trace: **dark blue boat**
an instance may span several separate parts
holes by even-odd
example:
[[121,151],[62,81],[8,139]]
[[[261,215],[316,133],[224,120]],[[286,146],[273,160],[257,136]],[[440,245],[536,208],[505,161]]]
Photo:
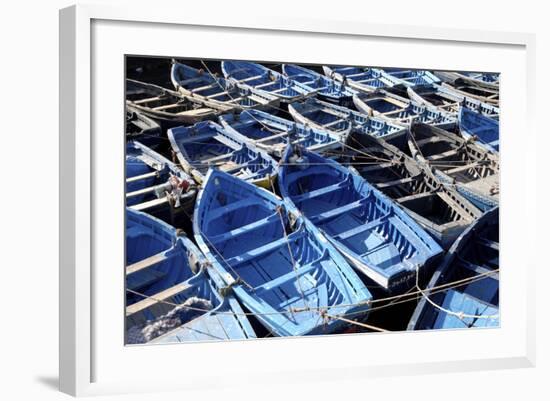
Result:
[[439,329],[450,329],[476,327],[495,327],[499,326],[499,241],[499,209],[495,208],[487,212],[457,239],[432,277],[408,325],[408,330]]
[[146,214],[126,209],[126,311],[127,343],[163,343],[199,341],[254,338],[255,334],[238,302],[231,296],[223,297],[217,293],[223,283],[213,270],[209,269],[204,257],[195,245],[185,236],[177,233],[174,228],[159,220]]
[[206,70],[198,69],[179,63],[172,63],[171,78],[174,88],[184,95],[201,98],[207,100],[217,102],[239,111],[251,108],[260,108],[277,107],[279,104],[278,98],[264,91],[259,91],[249,87],[239,86],[229,82],[222,77],[215,76]]
[[459,126],[461,134],[467,139],[472,137],[483,147],[490,151],[495,152],[499,152],[499,122],[480,113],[476,112],[461,106],[459,116]]
[[275,96],[284,102],[291,102],[304,97],[314,94],[315,90],[309,87],[291,79],[275,71],[256,63],[239,61],[223,61],[221,65],[224,76],[229,80],[239,85],[248,87],[268,93]]
[[405,142],[406,132],[403,126],[378,117],[375,117],[355,111],[345,107],[336,105],[311,98],[301,102],[296,102],[289,105],[289,112],[295,120],[303,124],[330,132],[336,135],[340,135],[343,139],[347,138],[349,133],[352,132],[363,134],[383,139],[392,142]]
[[374,116],[385,119],[394,123],[407,126],[414,122],[420,122],[444,128],[450,128],[456,125],[457,121],[456,115],[450,113],[439,109],[434,106],[419,103],[413,100],[407,99],[384,90],[380,90],[369,94],[358,93],[353,96],[353,101],[356,108],[367,115]]
[[413,86],[430,84],[439,83],[440,79],[429,71],[425,70],[415,70],[395,68],[384,68],[383,71],[387,74],[397,79],[402,85],[407,86]]
[[431,260],[442,253],[441,247],[407,214],[391,200],[358,175],[334,161],[296,147],[289,147],[285,153],[278,177],[281,194],[321,230],[356,269],[386,290],[396,292],[408,289],[418,270],[423,271]]
[[323,66],[323,70],[326,76],[341,82],[355,90],[369,93],[379,88],[386,88],[401,84],[400,80],[387,74],[383,70],[375,68],[363,67],[335,66]]
[[257,319],[275,336],[284,336],[330,333],[345,324],[340,320],[333,319],[323,322],[323,317],[352,313],[358,317],[367,315],[371,295],[354,271],[314,226],[298,214],[290,213],[287,204],[272,193],[217,170],[209,170],[203,189],[198,196],[194,217],[194,230],[196,241],[207,257],[219,271],[226,285],[232,288],[234,293],[247,310],[256,314]]
[[299,82],[315,90],[318,97],[331,102],[342,105],[347,105],[351,103],[352,97],[356,91],[347,87],[342,83],[320,74],[312,70],[293,64],[283,64],[282,67],[283,73],[291,79]]
[[192,178],[182,170],[163,156],[137,141],[128,141],[126,147],[126,205],[137,211],[145,211],[152,214],[167,207],[181,209],[185,212],[190,212],[194,203],[196,192],[196,185]]
[[204,180],[204,176],[209,168],[216,168],[248,181],[269,188],[271,180],[275,177],[277,164],[273,158],[261,150],[246,142],[240,135],[236,135],[218,124],[210,121],[204,121],[189,127],[178,127],[168,130],[167,134],[173,150],[183,168],[201,184]]
[[319,152],[323,152],[335,149],[340,149],[347,133],[345,132],[336,133],[332,131],[306,125],[292,121],[257,110],[249,110],[238,115],[230,114],[220,116],[220,121],[227,131],[239,136],[245,141],[278,157],[282,155],[288,143],[299,144],[310,150]]

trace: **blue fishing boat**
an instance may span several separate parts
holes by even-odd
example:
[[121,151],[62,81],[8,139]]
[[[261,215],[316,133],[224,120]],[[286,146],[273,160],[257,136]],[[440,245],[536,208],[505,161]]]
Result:
[[429,71],[425,70],[415,70],[395,68],[384,68],[383,71],[387,74],[397,79],[402,85],[407,86],[412,86],[432,84],[441,82],[439,78]]
[[260,186],[269,187],[271,180],[275,177],[277,164],[273,158],[266,153],[243,140],[242,136],[236,135],[213,121],[204,121],[188,127],[183,126],[169,129],[167,135],[173,150],[183,169],[194,177],[197,182],[202,183],[205,175],[209,168],[216,168]]
[[389,292],[396,293],[408,289],[418,272],[428,268],[430,262],[442,253],[442,249],[414,220],[392,201],[361,177],[335,161],[297,147],[288,147],[279,170],[279,187],[284,199],[290,202],[324,233],[327,237],[358,271]]
[[252,89],[254,88],[232,84],[222,77],[216,76],[206,69],[197,69],[187,65],[176,62],[172,64],[171,73],[171,79],[176,90],[184,95],[200,98],[210,101],[217,102],[230,107],[234,110],[238,111],[251,108],[259,108],[278,107],[279,101],[277,97],[266,92]]
[[355,111],[345,107],[336,105],[311,98],[301,102],[297,102],[290,104],[288,108],[289,112],[297,122],[341,136],[343,138],[347,138],[350,132],[355,132],[383,139],[392,142],[405,142],[406,132],[403,126],[378,117],[375,117]]
[[313,89],[317,92],[317,96],[321,99],[342,105],[347,105],[351,103],[352,97],[356,91],[347,87],[341,82],[336,81],[326,76],[320,74],[312,70],[293,64],[283,64],[282,67],[283,73],[291,79],[299,82]]
[[499,88],[500,73],[474,72],[470,72],[460,71],[454,72],[440,71],[436,71],[433,73],[443,81],[453,85],[462,82],[472,86],[476,86],[493,90],[498,90]]
[[499,158],[498,153],[490,152],[476,143],[473,138],[465,139],[458,135],[439,128],[419,123],[415,123],[410,126],[408,143],[411,153],[416,160],[432,168],[438,178],[447,185],[454,187],[468,200],[481,210],[486,211],[498,205],[499,201]]
[[353,89],[369,93],[379,88],[392,87],[401,84],[400,80],[387,74],[383,70],[375,68],[363,67],[335,66],[323,66],[323,70],[326,76],[343,83]]
[[407,126],[414,122],[420,122],[444,128],[450,128],[456,125],[457,120],[456,116],[448,112],[441,110],[434,106],[419,103],[413,100],[406,99],[402,97],[383,90],[368,94],[362,93],[358,93],[353,96],[353,101],[357,109],[362,112],[371,116],[376,116],[401,125]]
[[288,143],[299,144],[311,150],[319,152],[324,152],[336,149],[340,149],[348,131],[335,132],[312,126],[306,125],[292,121],[257,110],[249,110],[238,115],[232,114],[223,115],[219,118],[221,123],[227,131],[239,136],[245,141],[278,157],[282,155]]
[[197,341],[254,338],[255,334],[239,304],[233,296],[222,297],[217,291],[222,284],[221,280],[209,266],[198,248],[186,237],[167,224],[147,214],[127,209],[126,214],[126,342],[130,344],[143,343],[167,343]]
[[407,92],[410,99],[419,103],[434,106],[444,111],[453,113],[457,115],[461,106],[481,113],[491,118],[499,120],[499,107],[493,104],[490,104],[458,92],[447,86],[437,85],[433,84],[407,88]]
[[499,208],[488,211],[457,239],[440,265],[435,272],[427,287],[423,291],[422,296],[408,325],[408,330],[469,328],[474,327],[499,327]]
[[178,167],[163,156],[137,141],[128,141],[126,147],[126,205],[135,210],[157,215],[164,209],[169,208],[175,210],[181,210],[186,213],[192,210],[196,194],[196,185],[192,178]]
[[460,234],[476,219],[481,215],[479,209],[449,186],[442,185],[429,169],[418,163],[402,151],[384,141],[363,135],[358,137],[353,142],[356,147],[348,149],[337,160],[362,176],[372,185],[402,207],[409,215],[445,249],[449,248]]
[[497,152],[499,151],[499,121],[487,117],[482,114],[468,109],[469,108],[461,107],[459,114],[459,126],[461,134],[467,139],[473,137],[483,147],[490,151]]
[[197,243],[208,259],[214,263],[226,285],[232,288],[233,292],[247,310],[256,314],[257,319],[275,336],[285,336],[330,333],[344,325],[344,321],[334,318],[342,314],[353,313],[357,318],[368,313],[371,295],[359,278],[343,258],[327,241],[314,226],[298,214],[289,212],[287,204],[272,193],[217,170],[209,170],[203,188],[198,196],[194,216],[194,232]]
[[221,66],[225,78],[239,85],[248,87],[268,93],[275,96],[284,102],[291,102],[304,97],[314,94],[315,90],[309,87],[291,79],[275,71],[256,63],[239,61],[222,61]]

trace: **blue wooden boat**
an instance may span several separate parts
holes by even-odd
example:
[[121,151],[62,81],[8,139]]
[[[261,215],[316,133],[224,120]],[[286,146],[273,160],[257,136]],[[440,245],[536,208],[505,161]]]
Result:
[[435,75],[443,81],[453,85],[462,82],[474,86],[485,88],[492,90],[498,90],[500,74],[498,73],[469,72],[463,71],[449,72],[445,71],[435,71]]
[[163,156],[137,141],[128,141],[126,147],[126,205],[134,210],[141,211],[156,215],[160,214],[163,209],[170,208],[172,212],[180,210],[186,213],[191,211],[196,197],[196,185],[191,177]]
[[323,316],[336,316],[347,313],[359,317],[368,313],[371,295],[354,271],[343,258],[311,224],[298,214],[289,212],[287,204],[272,193],[217,170],[209,170],[204,186],[198,197],[194,215],[194,231],[197,244],[209,260],[216,264],[226,285],[232,288],[235,295],[247,310],[256,314],[257,319],[274,335],[279,336],[331,333],[345,324],[339,319],[329,319],[323,323]]
[[456,239],[482,212],[452,188],[442,185],[429,169],[418,163],[402,151],[384,141],[363,135],[357,138],[354,149],[349,149],[337,160],[362,176],[372,185],[402,207],[409,215],[445,249],[449,248]]
[[275,71],[256,63],[239,61],[222,61],[221,66],[225,78],[239,85],[248,87],[268,93],[275,96],[284,102],[291,102],[313,94],[317,91],[309,87],[291,79]]
[[164,88],[156,85],[128,79],[126,81],[126,104],[158,122],[163,130],[177,125],[186,124],[192,124],[202,120],[214,118],[223,112],[228,112],[233,109],[229,106],[207,100],[183,95],[175,91]]
[[341,148],[347,132],[336,132],[323,129],[314,126],[310,126],[292,121],[257,110],[249,110],[238,115],[230,114],[220,116],[220,121],[227,131],[239,136],[245,141],[278,157],[282,155],[288,143],[299,144],[311,150],[319,152],[324,152]]
[[409,98],[417,102],[437,107],[442,110],[453,113],[457,115],[461,106],[481,113],[491,118],[498,120],[499,116],[499,107],[493,104],[490,104],[474,98],[463,93],[459,93],[448,86],[436,85],[434,84],[407,88]]
[[204,177],[209,168],[216,168],[260,186],[269,187],[272,179],[275,177],[277,165],[275,160],[266,153],[243,140],[242,136],[236,135],[213,121],[204,121],[189,127],[176,127],[168,130],[167,136],[179,162],[185,171],[192,175],[198,183],[204,182]]
[[255,334],[242,309],[233,296],[222,297],[218,292],[222,282],[215,272],[209,268],[205,258],[194,244],[186,237],[167,224],[147,214],[127,209],[126,214],[126,330],[126,342],[131,344],[140,343],[163,343],[254,338]]
[[[457,239],[440,265],[435,272],[423,294],[408,325],[408,330],[441,329],[449,329],[478,327],[498,327],[500,323],[499,318],[499,274],[497,270],[499,266],[499,209],[495,208],[487,212]],[[468,280],[460,285],[452,284],[460,280]],[[439,286],[449,285],[448,289]]]
[[404,141],[406,135],[406,131],[403,126],[378,117],[375,117],[355,111],[345,107],[336,105],[311,98],[301,102],[297,102],[290,104],[288,108],[289,112],[296,121],[303,124],[330,132],[340,136],[345,139],[351,131],[396,142]]
[[400,80],[387,74],[383,70],[375,68],[363,67],[335,66],[323,66],[323,70],[326,76],[343,83],[353,89],[369,93],[379,88],[393,87],[393,86],[401,84]]
[[408,289],[417,273],[417,269],[423,273],[431,261],[442,253],[442,249],[414,220],[392,201],[361,177],[335,161],[297,147],[287,147],[279,173],[279,187],[284,199],[290,202],[324,233],[327,237],[358,271],[389,292],[396,293]]
[[413,86],[430,84],[439,83],[440,79],[435,75],[431,72],[426,70],[415,70],[395,68],[384,68],[383,71],[387,74],[397,79],[402,85],[407,86]]
[[215,76],[206,70],[198,69],[176,62],[172,64],[171,73],[171,79],[176,90],[184,95],[195,97],[210,101],[217,102],[230,107],[234,110],[238,111],[251,108],[259,108],[278,107],[279,101],[277,97],[266,92],[252,89],[254,88],[232,84],[222,77]]
[[478,145],[473,138],[465,139],[458,135],[439,128],[419,123],[415,123],[410,126],[408,144],[413,156],[416,160],[432,168],[438,178],[446,184],[454,187],[466,198],[478,208],[485,211],[499,205],[499,158],[498,153],[493,153]]
[[347,87],[342,83],[309,69],[293,64],[283,64],[282,67],[283,73],[291,79],[299,82],[313,89],[317,92],[317,96],[323,100],[342,105],[347,105],[351,103],[352,97],[356,91]]
[[413,100],[406,99],[390,92],[381,90],[368,94],[358,93],[353,96],[353,101],[357,109],[362,112],[371,116],[376,116],[401,125],[407,126],[414,122],[420,122],[444,128],[450,128],[456,125],[457,120],[456,116],[448,112],[441,110],[434,106],[419,103]]
[[461,134],[467,139],[473,137],[483,147],[490,151],[497,152],[499,151],[499,121],[487,117],[480,113],[476,112],[462,106],[459,113],[459,126]]

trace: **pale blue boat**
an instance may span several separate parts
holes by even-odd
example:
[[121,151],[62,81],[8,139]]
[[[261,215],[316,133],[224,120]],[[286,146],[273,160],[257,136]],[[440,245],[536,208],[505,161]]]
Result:
[[398,293],[409,289],[417,274],[423,274],[433,260],[443,252],[442,248],[406,213],[393,201],[376,189],[360,176],[335,161],[297,147],[287,147],[279,172],[278,179],[280,191],[285,200],[289,201],[317,227],[321,230],[324,234],[358,271],[388,292]]
[[235,295],[246,309],[255,314],[256,318],[275,336],[294,336],[330,333],[345,325],[340,319],[322,317],[353,313],[354,317],[366,317],[369,307],[370,293],[350,266],[311,223],[298,214],[290,212],[287,204],[272,193],[217,170],[210,170],[198,198],[194,214],[194,233],[197,244],[220,274],[226,286],[231,287]]
[[260,64],[250,62],[238,61],[222,61],[221,66],[225,78],[233,82],[238,85],[247,87],[264,92],[277,97],[283,102],[291,102],[307,96],[313,95],[316,91],[310,87],[306,86]]
[[317,96],[323,100],[342,105],[346,105],[351,104],[353,94],[357,91],[347,87],[342,83],[309,69],[293,64],[283,64],[282,67],[283,73],[291,79],[299,82],[313,89],[317,92]]
[[126,342],[130,344],[153,343],[171,343],[255,338],[256,336],[244,312],[234,297],[230,295],[223,297],[219,293],[223,283],[214,269],[209,266],[199,249],[183,234],[178,232],[171,226],[149,215],[126,208]]
[[400,80],[386,73],[382,70],[377,68],[363,67],[339,66],[323,66],[324,75],[343,83],[351,88],[355,90],[369,93],[379,88],[383,88],[392,87],[401,84]]
[[493,119],[461,106],[459,114],[459,126],[461,135],[466,138],[475,138],[478,144],[490,151],[495,152],[499,152],[499,121]]
[[408,87],[412,86],[434,84],[441,83],[440,79],[435,75],[429,71],[425,70],[402,69],[398,68],[383,68],[383,71],[390,76],[398,80],[403,85]]
[[241,138],[241,140],[278,157],[282,155],[288,143],[301,145],[312,151],[323,152],[342,148],[342,143],[345,139],[348,131],[335,132],[317,127],[300,123],[257,110],[249,110],[238,115],[232,114],[221,115],[219,119],[226,131]]
[[344,107],[321,101],[313,98],[309,98],[304,101],[290,104],[288,108],[289,112],[296,121],[302,124],[332,133],[346,139],[351,132],[367,135],[385,140],[392,143],[397,144],[405,143],[406,134],[406,130],[403,125],[374,116],[370,116],[366,114]]
[[[408,330],[445,329],[498,327],[500,323],[499,306],[499,273],[495,270],[499,269],[499,207],[487,212],[466,230],[455,242],[427,285],[408,325]],[[446,290],[432,290],[432,289],[463,280],[462,285],[450,285]]]

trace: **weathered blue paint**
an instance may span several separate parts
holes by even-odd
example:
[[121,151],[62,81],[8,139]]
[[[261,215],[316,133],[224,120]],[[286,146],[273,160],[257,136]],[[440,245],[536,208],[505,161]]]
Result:
[[499,121],[487,117],[480,113],[476,112],[461,106],[459,114],[459,126],[461,134],[466,138],[474,137],[480,145],[490,151],[497,152],[499,151]]
[[[457,239],[440,265],[435,272],[424,293],[433,302],[441,307],[454,313],[450,314],[434,306],[423,297],[420,301],[408,325],[408,330],[469,328],[470,327],[492,327],[499,326],[499,273],[490,273],[499,267],[499,211],[498,207],[487,212]],[[470,282],[442,291],[431,291],[432,288],[488,273],[488,275],[476,281]],[[485,317],[478,318],[470,317],[461,317],[454,315],[461,313]]]
[[390,87],[401,84],[400,80],[386,73],[381,69],[365,67],[333,66],[323,66],[323,70],[325,75],[342,83],[358,91],[371,92],[378,88]]
[[391,200],[358,175],[334,161],[296,147],[288,147],[279,171],[279,187],[284,199],[289,201],[326,235],[339,251],[343,253],[357,270],[386,290],[396,293],[409,288],[418,268],[422,271],[428,262],[442,253],[441,247],[407,214]]
[[318,152],[322,152],[333,149],[338,149],[342,147],[341,142],[345,140],[345,133],[337,134],[331,131],[317,128],[312,126],[308,126],[260,111],[256,110],[249,110],[238,115],[230,114],[224,115],[220,117],[220,121],[227,131],[232,133],[240,137],[245,141],[278,157],[281,156],[288,143],[298,143],[307,148]]
[[146,267],[127,275],[126,283],[127,289],[152,297],[147,298],[128,291],[126,298],[127,309],[126,318],[127,329],[133,326],[142,326],[151,323],[177,306],[194,297],[211,302],[212,308],[206,311],[189,310],[189,320],[177,328],[148,342],[151,343],[162,343],[255,338],[255,334],[242,309],[232,295],[222,297],[217,291],[223,286],[223,282],[214,269],[209,267],[204,256],[188,238],[164,222],[146,214],[126,209],[126,261],[127,269],[131,269],[135,264],[157,255],[162,255],[157,263],[151,263]]
[[312,70],[293,64],[283,64],[282,67],[283,73],[291,79],[299,82],[315,90],[319,98],[341,105],[346,105],[351,103],[352,97],[356,91],[333,79],[320,74]]
[[315,90],[309,87],[291,79],[275,71],[256,63],[237,61],[222,61],[221,66],[224,76],[229,80],[237,84],[274,95],[282,101],[289,102],[314,94]]
[[399,83],[405,86],[413,86],[430,84],[439,83],[440,79],[429,71],[425,70],[414,70],[395,68],[384,68],[383,71],[390,76],[391,76],[399,81]]
[[207,170],[212,167],[221,169],[233,175],[254,183],[259,183],[276,175],[276,161],[266,153],[243,140],[241,136],[235,135],[213,121],[204,121],[189,127],[178,127],[168,130],[167,134],[171,145],[180,163],[186,171],[194,177],[198,182],[202,183]]
[[323,322],[322,310],[331,315],[354,312],[358,312],[357,317],[367,314],[369,308],[367,302],[371,295],[354,271],[313,225],[297,214],[289,213],[287,204],[272,193],[217,170],[209,170],[204,186],[198,197],[194,215],[194,232],[197,243],[220,274],[226,285],[231,286],[236,296],[248,310],[255,313],[259,321],[274,335],[283,336],[329,333],[342,326],[342,322],[338,320]]
[[405,138],[406,132],[403,126],[381,118],[367,115],[348,108],[321,101],[317,99],[309,98],[302,102],[296,102],[289,105],[289,112],[295,120],[301,123],[339,135],[344,139],[352,132],[363,134],[383,139],[387,141],[398,141]]
[[236,85],[227,81],[222,77],[214,76],[207,71],[202,69],[198,69],[179,63],[173,63],[171,70],[171,79],[174,86],[179,92],[185,95],[202,98],[206,100],[219,102],[232,109],[240,110],[252,108],[257,108],[274,107],[278,106],[278,97],[263,91],[256,90],[250,86]]

